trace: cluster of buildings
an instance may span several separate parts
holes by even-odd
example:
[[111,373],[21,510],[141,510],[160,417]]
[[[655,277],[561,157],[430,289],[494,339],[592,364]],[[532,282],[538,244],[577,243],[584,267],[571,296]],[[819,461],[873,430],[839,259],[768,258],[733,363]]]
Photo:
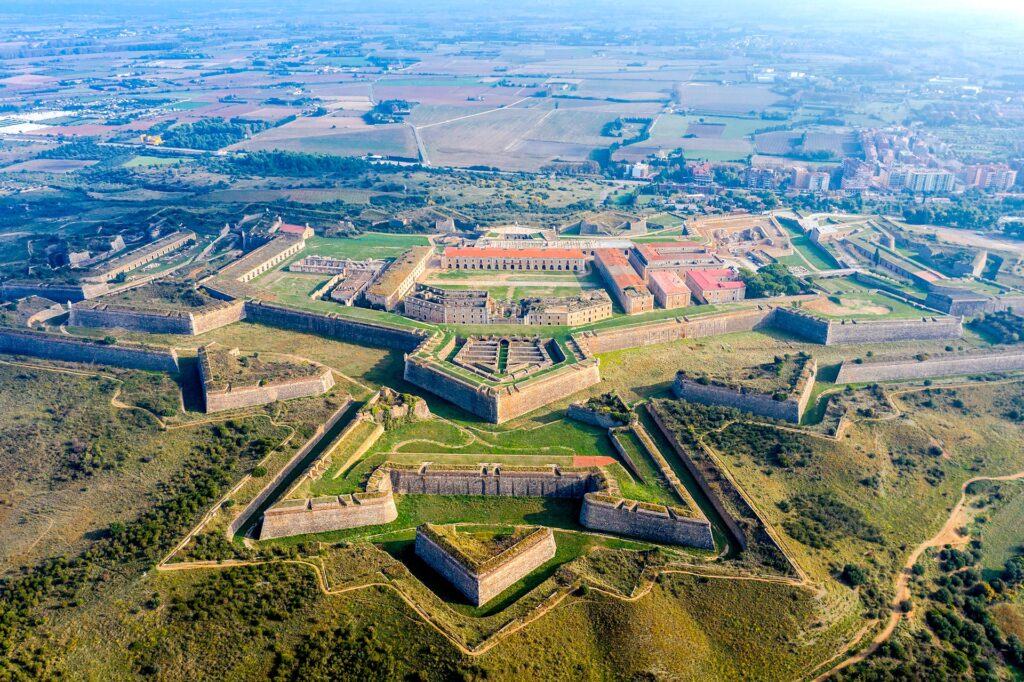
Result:
[[416,290],[404,299],[404,314],[413,319],[436,324],[456,324],[477,325],[500,324],[550,326],[578,326],[606,319],[612,316],[612,302],[604,291],[591,291],[568,297],[548,298],[529,298],[518,301],[496,300],[485,290],[460,290],[437,288],[424,285],[416,285]]
[[[745,289],[739,278],[711,248],[696,242],[655,242],[650,243],[603,245],[591,249],[545,248],[448,247],[441,259],[442,268],[452,270],[506,270],[570,272],[584,273],[591,261],[604,281],[608,292],[627,315],[653,311],[656,305],[668,309],[688,306],[692,300],[722,302],[742,300]],[[542,320],[557,319],[557,322],[539,321],[532,324],[584,324],[595,320],[594,315],[610,316],[612,307],[584,295],[582,300],[536,299],[531,312],[521,312],[516,318]],[[482,291],[474,298],[468,291],[452,292],[444,301],[463,301],[465,309],[456,314],[461,318],[472,319],[471,324],[483,324],[482,319],[491,319],[494,313],[487,309]],[[414,301],[407,300],[406,313],[426,321],[445,321],[436,312],[430,318],[425,311],[435,305],[438,294],[428,292]],[[718,273],[715,279],[687,277],[689,272],[710,271]]]
[[375,259],[360,261],[314,255],[310,255],[289,265],[289,271],[310,274],[331,275],[331,279],[319,290],[329,292],[330,299],[345,306],[352,306],[387,265],[387,261]]

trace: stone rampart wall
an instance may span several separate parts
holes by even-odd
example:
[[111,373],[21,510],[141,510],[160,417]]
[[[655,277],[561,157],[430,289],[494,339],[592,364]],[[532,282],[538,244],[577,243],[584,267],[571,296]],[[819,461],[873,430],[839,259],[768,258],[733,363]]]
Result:
[[743,393],[733,388],[711,385],[703,385],[678,375],[673,384],[673,392],[677,398],[706,405],[723,405],[761,416],[795,423],[799,422],[799,408],[796,400],[788,399],[780,402],[769,395],[757,393]]
[[333,428],[348,409],[351,404],[351,399],[346,399],[324,424],[318,427],[314,434],[295,454],[288,462],[263,488],[238,516],[229,523],[227,530],[227,535],[229,539],[233,537],[265,503],[268,499],[303,461],[308,454],[324,435]]
[[909,320],[830,321],[828,345],[871,343],[881,343],[899,341],[932,340],[955,340],[963,337],[962,319],[958,317],[928,317]]
[[415,542],[415,553],[435,571],[445,577],[451,584],[476,605],[483,603],[480,598],[479,584],[475,576],[465,567],[430,538],[417,531]]
[[106,284],[84,284],[50,285],[40,282],[8,281],[0,285],[0,298],[7,300],[12,300],[34,295],[44,297],[60,303],[76,302],[95,298],[108,292],[110,287]]
[[163,312],[136,310],[130,310],[126,308],[87,304],[88,305],[72,305],[68,322],[72,326],[95,328],[113,328],[157,334],[182,334],[189,335],[193,333],[193,322],[190,314],[186,312]]
[[338,530],[348,528],[387,524],[398,517],[393,495],[389,494],[378,498],[360,499],[356,496],[346,495],[330,499],[301,500],[302,506],[288,507],[273,507],[265,511],[259,536],[261,540]]
[[193,322],[192,334],[197,335],[246,319],[246,307],[244,301],[238,300],[205,306],[197,312],[192,312]]
[[320,395],[330,390],[334,385],[333,373],[326,368],[319,376],[260,386],[246,386],[219,391],[207,392],[204,385],[205,411],[211,413],[266,404],[278,401]]
[[179,370],[177,355],[173,349],[146,348],[103,343],[71,337],[32,331],[31,330],[0,330],[0,352],[88,364],[100,364],[127,368],[175,373]]
[[316,334],[341,341],[399,350],[409,352],[418,347],[426,338],[426,334],[416,330],[406,329],[350,319],[333,314],[324,314],[296,310],[281,306],[257,301],[246,301],[245,306],[246,319],[250,321],[291,330]]
[[584,500],[580,514],[580,523],[588,528],[658,542],[683,545],[713,550],[714,546],[711,525],[706,519],[679,516],[669,509],[661,510],[646,509],[635,501],[623,500],[606,501],[595,495],[588,495]]
[[567,416],[577,421],[604,429],[612,429],[618,427],[626,426],[626,424],[619,421],[606,414],[587,408],[580,404],[575,403],[570,405],[567,411]]
[[216,303],[195,310],[163,311],[141,309],[101,304],[73,304],[70,311],[69,325],[96,328],[115,328],[157,334],[197,335],[243,319],[245,314],[244,302],[240,301],[226,303]]
[[496,423],[502,423],[533,411],[543,406],[562,399],[601,381],[598,360],[584,361],[569,365],[538,378],[533,378],[523,383],[499,390]]
[[399,494],[460,495],[572,498],[579,499],[592,489],[590,474],[571,473],[559,474],[542,472],[495,472],[490,468],[486,473],[480,467],[465,471],[451,470],[433,470],[426,468],[421,471],[402,469],[390,469],[392,489]]
[[407,356],[404,371],[404,379],[410,383],[442,397],[465,410],[493,423],[498,420],[497,398],[483,386],[474,385],[449,374],[432,362]]
[[810,362],[810,372],[785,400],[776,400],[772,395],[760,393],[745,393],[738,389],[710,384],[704,385],[688,378],[683,374],[678,374],[673,384],[673,392],[677,398],[707,405],[724,405],[757,415],[794,423],[799,423],[812,393],[817,371],[816,364],[813,358]]
[[829,325],[827,320],[790,308],[778,308],[772,313],[771,326],[778,330],[811,342],[824,345],[828,344]]
[[581,346],[585,345],[590,353],[595,354],[677,341],[686,338],[697,338],[752,330],[763,326],[772,309],[766,308],[736,311],[690,319],[683,317],[670,319],[655,323],[578,334],[574,336]]
[[645,408],[664,437],[671,445],[675,453],[686,468],[720,518],[735,541],[739,544],[742,549],[746,549],[747,545],[746,535],[740,527],[737,521],[726,509],[721,500],[711,488],[701,469],[697,467],[671,430],[663,422],[657,412],[649,402]]
[[977,374],[997,373],[1024,370],[1024,350],[1008,350],[1004,352],[934,358],[922,361],[912,359],[896,361],[882,361],[857,364],[850,361],[844,361],[836,378],[836,383],[858,383]]
[[518,385],[497,387],[472,384],[448,372],[434,362],[407,356],[404,375],[405,380],[444,398],[464,409],[493,423],[501,423],[530,412],[600,382],[599,366],[597,360],[587,360],[561,368],[541,377],[532,378]]
[[496,567],[478,576],[478,604],[484,604],[500,594],[506,589],[555,556],[556,548],[553,532],[549,529],[545,529],[543,539],[534,543],[508,560]]

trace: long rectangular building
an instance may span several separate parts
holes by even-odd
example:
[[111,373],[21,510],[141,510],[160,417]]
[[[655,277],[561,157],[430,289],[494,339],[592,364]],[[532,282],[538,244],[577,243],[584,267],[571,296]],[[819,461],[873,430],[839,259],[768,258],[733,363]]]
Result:
[[448,247],[442,257],[442,265],[443,269],[464,270],[515,270],[585,272],[587,257],[581,249],[537,248],[512,249],[465,247]]
[[371,305],[381,307],[388,311],[394,311],[402,300],[414,287],[417,279],[424,271],[433,253],[433,248],[428,246],[421,246],[411,248],[386,267],[377,280],[366,290],[365,297],[367,302]]
[[640,243],[630,252],[629,261],[644,280],[647,281],[651,272],[659,270],[668,270],[720,268],[724,265],[722,260],[699,242],[670,242]]
[[85,277],[86,281],[99,282],[105,282],[143,266],[181,248],[187,244],[197,240],[196,234],[188,229],[171,233],[167,235],[97,266]]
[[221,270],[219,276],[227,279],[245,283],[250,281],[265,272],[302,250],[306,246],[303,238],[290,235],[280,235],[272,239]]
[[627,315],[651,311],[654,307],[654,298],[647,286],[627,259],[618,250],[599,250],[595,256],[595,266],[604,279],[610,294],[619,304]]

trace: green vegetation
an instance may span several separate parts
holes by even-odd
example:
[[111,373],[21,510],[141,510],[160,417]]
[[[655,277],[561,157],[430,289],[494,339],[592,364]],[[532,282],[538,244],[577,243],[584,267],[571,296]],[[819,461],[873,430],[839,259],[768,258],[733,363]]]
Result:
[[228,119],[209,118],[192,123],[181,124],[162,134],[164,142],[168,147],[191,149],[216,150],[230,145],[271,127],[270,122],[237,118]]
[[798,278],[791,274],[787,266],[780,263],[774,263],[766,266],[755,272],[745,269],[740,269],[740,276],[746,287],[746,298],[758,298],[784,295],[791,296],[804,292],[804,286]]

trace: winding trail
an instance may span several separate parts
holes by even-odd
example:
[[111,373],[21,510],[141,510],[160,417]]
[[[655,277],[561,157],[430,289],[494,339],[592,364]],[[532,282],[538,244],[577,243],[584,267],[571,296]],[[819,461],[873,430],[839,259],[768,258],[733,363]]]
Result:
[[968,497],[968,488],[974,483],[983,481],[1002,482],[1024,479],[1024,470],[1016,473],[1002,476],[980,476],[969,479],[961,486],[961,495],[942,528],[937,534],[916,546],[897,575],[894,585],[895,591],[891,606],[891,613],[885,626],[873,639],[866,649],[846,659],[821,675],[815,678],[814,682],[823,681],[839,671],[863,661],[875,653],[882,644],[889,640],[904,617],[909,617],[913,611],[905,613],[901,607],[902,602],[910,598],[910,582],[913,567],[927,550],[968,540],[969,536],[960,535],[959,530],[966,521],[965,509]]

